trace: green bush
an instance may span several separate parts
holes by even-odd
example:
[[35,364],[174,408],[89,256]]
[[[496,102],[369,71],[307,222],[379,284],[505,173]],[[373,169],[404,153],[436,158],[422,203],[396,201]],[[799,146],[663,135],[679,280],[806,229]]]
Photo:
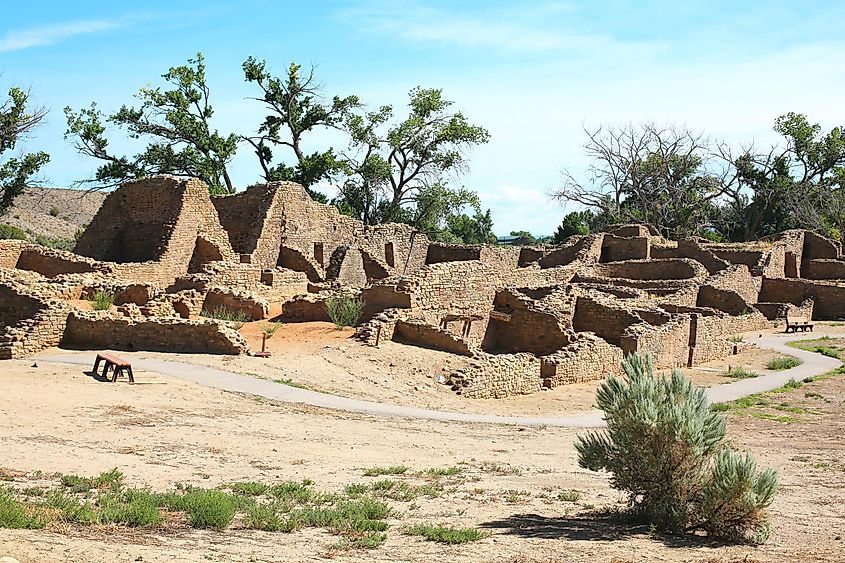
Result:
[[736,379],[742,379],[755,378],[760,376],[757,372],[749,371],[740,366],[731,369],[725,372],[725,376]]
[[23,504],[19,502],[15,499],[13,491],[5,487],[0,487],[0,528],[27,529],[43,528],[46,523],[46,519],[32,513],[25,508]]
[[24,230],[7,224],[0,223],[0,239],[4,239],[27,240],[27,236]]
[[327,299],[325,304],[328,315],[337,328],[352,327],[356,326],[365,306],[365,302],[358,298],[345,295],[335,297],[331,297]]
[[779,371],[793,368],[803,363],[799,359],[789,356],[784,356],[769,360],[766,364],[767,369]]
[[284,517],[280,513],[285,512],[284,508],[280,509],[274,504],[268,505],[257,503],[247,508],[244,523],[247,528],[256,529],[271,532],[291,532],[295,530],[297,525],[296,521],[290,518]]
[[163,521],[158,505],[158,499],[148,491],[131,489],[121,493],[107,493],[100,496],[98,503],[100,510],[100,522],[105,523],[111,523],[120,524],[132,527],[153,526],[160,525]]
[[236,500],[232,495],[216,490],[192,489],[185,494],[181,503],[188,516],[191,527],[200,528],[224,529],[233,521],[236,510]]
[[102,290],[96,291],[91,299],[93,309],[97,311],[108,310],[114,303],[114,293]]
[[590,432],[576,440],[579,465],[593,471],[606,470],[611,473],[611,486],[628,493],[632,513],[658,529],[674,533],[702,530],[713,536],[731,540],[763,542],[768,536],[769,528],[764,510],[771,504],[778,489],[777,473],[770,469],[758,472],[753,456],[736,453],[726,444],[724,416],[709,407],[704,389],[697,387],[677,369],[668,376],[654,377],[651,357],[632,354],[621,363],[626,377],[608,377],[597,390],[597,406],[604,411],[607,430]]
[[461,544],[479,540],[487,536],[485,533],[473,528],[458,528],[443,526],[436,526],[428,524],[422,524],[410,527],[406,530],[406,534],[422,536],[431,541],[450,544]]

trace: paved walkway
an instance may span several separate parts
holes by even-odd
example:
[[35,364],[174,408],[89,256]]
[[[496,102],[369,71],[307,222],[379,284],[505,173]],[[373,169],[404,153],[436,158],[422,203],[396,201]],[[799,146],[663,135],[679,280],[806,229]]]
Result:
[[[182,362],[156,359],[141,359],[132,357],[132,362],[135,369],[154,372],[178,379],[229,391],[255,395],[290,403],[301,403],[319,407],[375,415],[450,421],[538,426],[558,426],[582,428],[603,426],[602,411],[592,410],[581,414],[553,417],[498,416],[438,411],[348,398],[289,386],[229,371]],[[779,372],[764,371],[760,377],[719,385],[708,389],[708,398],[713,402],[722,402],[780,387],[790,379],[802,380],[840,367],[841,361],[831,358],[785,346],[788,341],[822,337],[821,333],[793,335],[775,335],[749,339],[761,348],[775,350],[801,359],[804,363],[792,369]],[[58,353],[43,353],[36,356],[39,361],[89,366],[93,364],[91,352],[62,351]],[[120,353],[129,357],[133,355]]]

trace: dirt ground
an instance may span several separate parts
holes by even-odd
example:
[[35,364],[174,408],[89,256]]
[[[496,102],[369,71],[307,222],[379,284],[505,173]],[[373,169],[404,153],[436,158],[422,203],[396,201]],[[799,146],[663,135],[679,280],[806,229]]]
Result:
[[[717,545],[692,538],[650,536],[647,529],[610,523],[598,511],[622,505],[623,497],[609,487],[607,476],[579,469],[572,444],[577,432],[573,429],[472,424],[372,417],[284,404],[223,392],[145,372],[137,385],[100,383],[77,367],[20,361],[0,362],[0,461],[7,484],[17,488],[49,484],[57,472],[92,476],[116,466],[125,473],[128,485],[167,489],[180,482],[209,488],[234,481],[257,480],[268,482],[311,479],[320,490],[335,491],[350,483],[366,483],[379,478],[362,476],[367,467],[403,464],[412,470],[398,479],[414,482],[423,479],[413,471],[459,465],[461,474],[443,478],[444,495],[405,502],[389,501],[394,510],[386,543],[373,550],[336,551],[337,537],[312,528],[287,534],[231,529],[221,532],[186,529],[141,531],[68,526],[33,531],[0,529],[0,553],[24,562],[205,561],[311,561],[333,558],[342,561],[489,561],[512,563],[564,561],[621,563],[647,561],[721,563],[747,561],[843,561],[845,509],[845,450],[841,438],[845,429],[845,376],[812,383],[778,397],[779,404],[812,405],[788,424],[731,411],[728,431],[735,446],[752,451],[762,465],[779,469],[783,487],[770,511],[775,533],[763,547]],[[446,546],[403,534],[405,528],[418,522],[473,527],[491,532],[489,537],[467,545]],[[353,348],[343,333],[326,331],[322,343],[330,360],[345,356],[340,347]],[[397,344],[396,365],[413,364],[422,385],[436,368],[409,357]],[[288,357],[280,362],[289,375],[317,380],[316,372]],[[558,492],[575,489],[581,495],[577,502],[558,501]],[[333,376],[319,376],[326,386]]]
[[16,198],[13,206],[0,217],[0,223],[4,223],[52,238],[66,238],[74,236],[77,229],[86,225],[91,221],[108,193],[100,191],[90,191],[79,189],[42,188],[30,187],[23,194]]
[[[593,405],[597,381],[562,386],[532,394],[501,399],[470,399],[457,395],[447,386],[437,381],[452,371],[468,364],[470,358],[388,341],[382,342],[378,349],[354,340],[352,329],[336,329],[333,324],[322,322],[282,324],[266,343],[266,349],[272,353],[271,358],[195,355],[179,355],[192,363],[217,367],[272,380],[279,380],[310,389],[352,398],[439,410],[480,414],[511,415],[564,415],[586,411]],[[778,356],[774,352],[755,349],[707,363],[685,371],[698,385],[707,386],[734,381],[725,375],[729,367],[741,366],[750,371],[764,371],[766,361]],[[245,324],[240,331],[247,340],[252,350],[261,350],[262,330],[270,324],[264,320]],[[172,354],[140,353],[139,357],[167,359]]]

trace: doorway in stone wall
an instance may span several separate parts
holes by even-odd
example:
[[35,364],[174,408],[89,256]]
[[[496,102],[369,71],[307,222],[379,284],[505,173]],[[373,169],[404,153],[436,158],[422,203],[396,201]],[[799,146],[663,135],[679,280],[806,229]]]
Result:
[[224,260],[222,254],[218,247],[199,235],[196,240],[194,248],[188,267],[188,273],[196,273],[201,272],[204,265],[211,262]]

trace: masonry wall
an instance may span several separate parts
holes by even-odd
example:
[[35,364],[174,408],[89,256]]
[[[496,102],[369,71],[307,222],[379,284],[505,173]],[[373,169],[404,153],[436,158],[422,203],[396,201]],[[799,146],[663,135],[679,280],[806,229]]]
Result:
[[212,202],[216,209],[222,225],[228,234],[234,253],[248,256],[250,263],[265,268],[272,268],[277,264],[282,237],[283,210],[272,184],[260,184],[248,188],[242,192],[232,195],[213,197]]
[[474,353],[465,341],[455,336],[448,331],[428,324],[419,320],[407,319],[401,319],[396,321],[394,328],[391,335],[391,339],[398,342],[452,353],[471,357]]
[[562,245],[550,251],[539,259],[539,266],[544,269],[556,267],[571,264],[577,261],[581,263],[596,263],[601,259],[604,234],[595,234],[581,237],[571,237]]
[[249,352],[245,341],[237,332],[214,321],[196,321],[192,320],[152,318],[137,319],[74,311],[68,316],[66,329],[62,341],[63,346],[91,349],[102,348],[132,351],[151,351],[237,355]]
[[802,269],[803,278],[816,280],[837,279],[845,279],[845,262],[837,259],[812,259],[804,262]]
[[650,257],[650,237],[633,237],[629,238],[606,233],[603,238],[601,257],[601,262],[613,262],[629,260],[648,260]]
[[688,259],[663,259],[661,260],[634,260],[593,265],[587,270],[588,275],[609,278],[622,278],[636,280],[683,280],[707,277],[707,272],[700,264]]
[[798,306],[807,299],[812,299],[815,303],[813,316],[814,320],[835,320],[845,318],[845,286],[834,282],[804,280],[798,279],[772,279],[764,278],[760,295],[760,301],[772,303],[791,303]]

